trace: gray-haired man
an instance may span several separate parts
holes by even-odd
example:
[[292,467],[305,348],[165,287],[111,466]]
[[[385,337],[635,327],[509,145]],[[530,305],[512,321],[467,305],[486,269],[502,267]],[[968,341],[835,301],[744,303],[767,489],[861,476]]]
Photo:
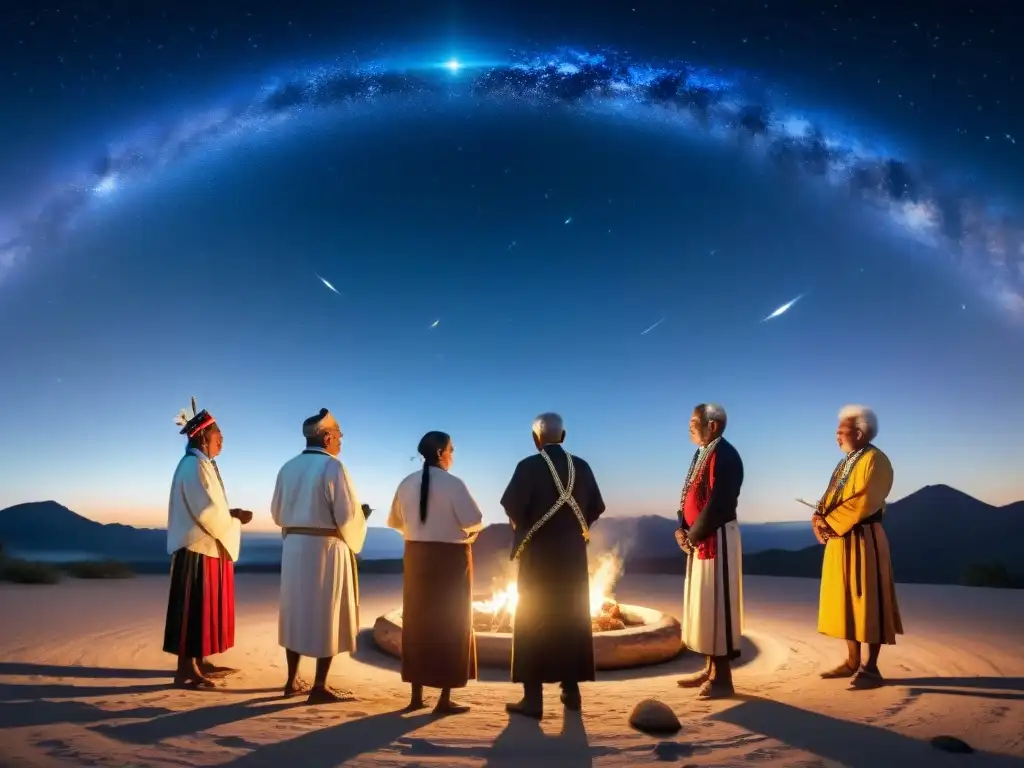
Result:
[[595,680],[595,674],[587,551],[589,530],[606,508],[592,470],[585,461],[568,453],[561,447],[566,435],[560,415],[546,412],[534,420],[532,434],[538,453],[519,462],[501,501],[514,530],[512,559],[519,559],[518,598],[513,633],[512,681],[524,685],[524,698],[518,703],[505,705],[508,711],[536,718],[542,717],[542,684],[558,682],[562,687],[562,702],[568,709],[577,710],[582,706],[578,682]]

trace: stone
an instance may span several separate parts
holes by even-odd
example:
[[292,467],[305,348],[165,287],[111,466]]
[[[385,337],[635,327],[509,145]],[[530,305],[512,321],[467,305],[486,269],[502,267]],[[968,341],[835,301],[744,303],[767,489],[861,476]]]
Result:
[[957,737],[945,735],[940,735],[931,739],[931,745],[935,748],[942,751],[957,754],[970,754],[975,751],[970,745]]
[[650,734],[676,734],[682,727],[680,721],[670,707],[662,701],[655,699],[647,699],[638,703],[634,708],[629,719],[629,724],[638,731]]

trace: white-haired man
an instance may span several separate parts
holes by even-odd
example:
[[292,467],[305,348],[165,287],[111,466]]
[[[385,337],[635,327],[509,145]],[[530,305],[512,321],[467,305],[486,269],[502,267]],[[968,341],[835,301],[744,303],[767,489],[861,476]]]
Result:
[[542,715],[542,684],[560,682],[564,707],[573,711],[581,709],[580,682],[595,680],[587,549],[589,530],[606,508],[590,465],[561,448],[566,435],[560,415],[548,412],[536,418],[531,432],[538,453],[519,462],[501,501],[514,530],[512,560],[519,560],[517,608],[513,628],[512,682],[522,683],[525,692],[521,702],[506,705],[507,711],[539,719]]
[[677,542],[688,555],[684,594],[682,629],[685,648],[707,657],[703,671],[677,682],[682,688],[699,688],[701,698],[730,697],[734,692],[730,662],[739,656],[743,621],[742,598],[742,553],[736,506],[745,474],[739,452],[722,436],[728,420],[724,408],[718,404],[702,403],[693,408],[689,426],[691,441],[698,445],[685,480],[678,513],[679,528],[676,532]]
[[[822,571],[818,626],[819,633],[847,641],[848,658],[837,667],[821,674],[826,679],[850,678],[852,688],[873,688],[883,683],[877,664],[881,645],[895,643],[895,637],[903,631],[896,595],[888,540],[882,525],[888,495],[893,485],[893,468],[887,456],[871,443],[878,433],[878,419],[871,409],[858,405],[847,405],[840,411],[836,439],[845,456],[838,464],[812,518],[815,535],[825,548]],[[862,665],[861,644],[868,644],[868,659]]]
[[317,658],[315,678],[308,697],[311,704],[348,700],[350,695],[329,689],[325,683],[334,657],[340,653],[354,651],[359,624],[357,554],[361,551],[366,538],[368,507],[360,503],[346,468],[338,458],[342,445],[342,430],[327,409],[321,409],[318,414],[303,421],[302,430],[307,449],[286,463],[279,472],[272,502],[272,518],[283,531],[279,642],[286,650],[287,674],[285,697],[305,692],[307,686],[297,678],[301,655]]

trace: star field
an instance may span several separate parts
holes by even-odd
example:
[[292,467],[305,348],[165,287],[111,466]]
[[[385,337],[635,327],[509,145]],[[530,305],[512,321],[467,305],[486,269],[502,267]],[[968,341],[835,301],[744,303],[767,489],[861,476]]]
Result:
[[[115,462],[136,467],[122,507],[159,508],[163,465],[131,453],[96,423],[95,398],[119,421],[165,425],[164,402],[195,394],[223,419],[246,506],[260,509],[263,478],[291,443],[286,423],[326,405],[343,415],[351,464],[378,505],[404,471],[420,428],[449,430],[481,488],[497,487],[519,450],[508,436],[542,409],[564,409],[584,455],[606,476],[616,509],[659,512],[672,505],[689,445],[677,417],[701,399],[726,400],[750,472],[749,513],[784,519],[795,495],[814,493],[807,469],[819,458],[827,473],[833,413],[847,399],[877,406],[903,483],[952,482],[963,471],[1001,499],[1017,498],[1015,481],[1002,467],[1023,405],[1015,389],[1024,316],[1023,118],[1015,97],[1023,69],[1009,7],[992,3],[927,12],[860,3],[721,2],[682,9],[646,1],[584,6],[426,4],[190,3],[149,10],[118,1],[15,9],[1,33],[0,95],[19,117],[0,126],[0,321],[0,355],[13,369],[0,394],[19,405],[0,426],[22,432],[33,409],[66,409],[78,456],[104,446],[63,482],[96,509]],[[960,467],[949,455],[935,431],[942,410],[961,408],[981,393],[999,414],[998,432]],[[217,351],[203,372],[181,361],[197,316]],[[654,449],[658,456],[620,455],[607,429]],[[30,495],[28,466],[17,465],[5,486]],[[799,447],[782,463],[776,440]],[[538,370],[558,385],[549,395]]]

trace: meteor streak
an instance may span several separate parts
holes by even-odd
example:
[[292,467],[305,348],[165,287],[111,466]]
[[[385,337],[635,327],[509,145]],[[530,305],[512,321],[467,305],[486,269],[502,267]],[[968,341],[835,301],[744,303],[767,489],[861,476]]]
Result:
[[645,335],[657,327],[667,318],[663,317],[662,318],[642,332],[640,335]]
[[340,296],[340,292],[327,280],[318,274],[316,276],[323,284],[325,286],[331,291]]
[[779,307],[767,316],[760,322],[767,322],[767,321],[778,317],[784,314],[798,302],[806,294],[802,294]]

